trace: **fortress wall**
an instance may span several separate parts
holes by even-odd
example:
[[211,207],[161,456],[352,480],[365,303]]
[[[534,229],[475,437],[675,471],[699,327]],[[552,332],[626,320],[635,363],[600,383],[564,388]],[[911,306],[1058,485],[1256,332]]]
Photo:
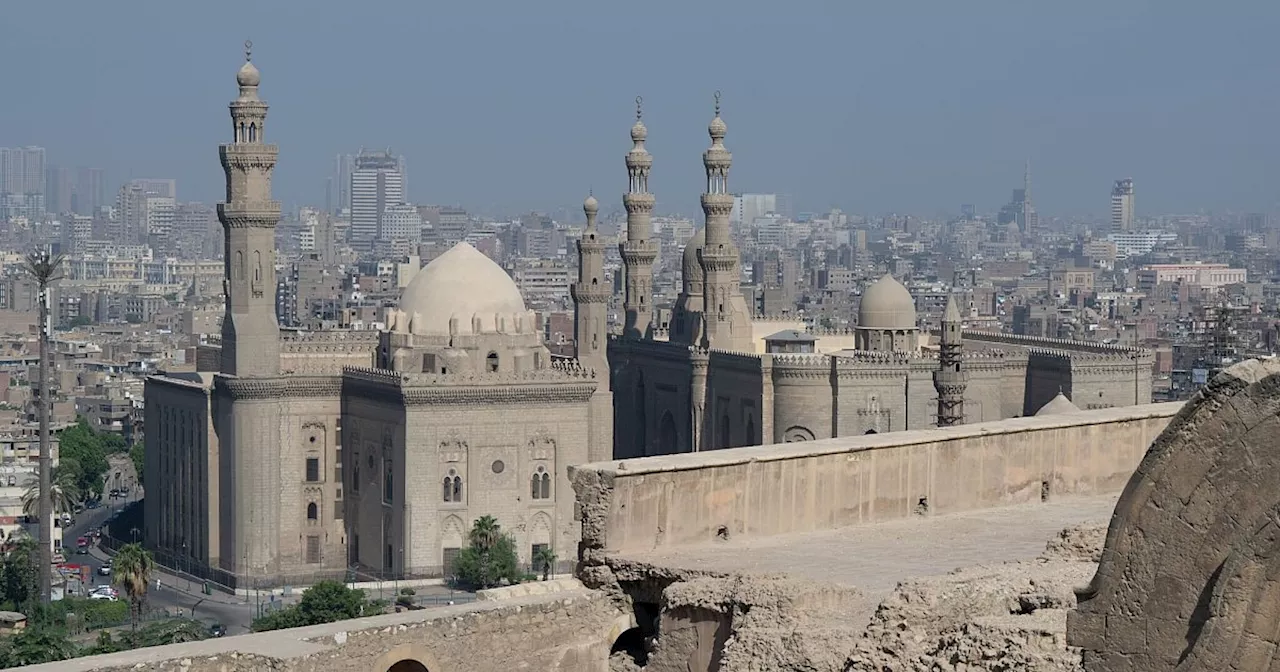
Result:
[[947,513],[1041,500],[1042,495],[1119,493],[1149,446],[1183,404],[1165,403],[911,431],[598,463],[569,468],[583,522],[582,559],[587,567],[598,564],[593,556],[711,542],[724,535],[758,537],[836,528],[928,513]]
[[148,648],[19,668],[29,672],[256,672],[267,669],[282,672],[382,672],[425,669],[431,672],[496,672],[521,669],[555,672],[607,672],[610,647],[619,634],[634,624],[605,594],[580,589],[539,595],[375,616],[320,625]]

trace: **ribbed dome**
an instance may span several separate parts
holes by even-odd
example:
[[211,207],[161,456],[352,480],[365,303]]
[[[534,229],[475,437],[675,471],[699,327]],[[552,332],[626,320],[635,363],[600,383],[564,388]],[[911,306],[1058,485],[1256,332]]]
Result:
[[1060,391],[1051,401],[1047,403],[1036,412],[1035,416],[1043,416],[1059,414],[1079,412],[1081,410]]
[[458,318],[457,334],[473,334],[472,317],[481,317],[483,332],[494,332],[499,318],[506,321],[507,329],[514,331],[517,317],[526,314],[526,307],[520,292],[511,277],[496,263],[467,243],[461,242],[432,261],[418,273],[402,293],[398,308],[413,318],[413,333],[432,334],[448,334],[450,319]]
[[893,330],[913,330],[917,328],[917,317],[914,300],[907,289],[890,274],[887,274],[864,291],[858,310],[858,328]]
[[682,267],[682,279],[685,292],[698,294],[702,293],[702,289],[705,279],[702,267],[700,263],[698,253],[705,245],[705,229],[699,229],[686,243],[683,254]]

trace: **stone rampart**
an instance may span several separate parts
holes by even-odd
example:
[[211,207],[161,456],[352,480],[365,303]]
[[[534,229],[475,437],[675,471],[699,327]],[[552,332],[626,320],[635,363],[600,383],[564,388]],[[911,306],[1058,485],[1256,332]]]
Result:
[[1089,411],[1065,416],[1022,418],[939,429],[919,430],[598,463],[569,468],[583,522],[582,579],[594,586],[591,570],[611,555],[714,541],[719,538],[759,537],[837,528],[922,514],[947,513],[1034,501],[1061,494],[1094,494],[1120,491],[1150,444],[1182,406],[1178,402]]
[[489,601],[356,619],[329,624],[171,645],[19,668],[25,672],[257,672],[267,670],[278,672],[503,672],[507,670],[533,670],[555,672],[607,672],[610,649],[617,637],[633,625],[633,618],[603,594],[579,589],[498,601]]

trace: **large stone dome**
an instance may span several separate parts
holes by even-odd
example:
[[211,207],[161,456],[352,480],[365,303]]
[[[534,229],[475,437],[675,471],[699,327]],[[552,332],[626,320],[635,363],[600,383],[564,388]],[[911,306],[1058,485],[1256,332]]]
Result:
[[510,276],[496,263],[467,243],[461,242],[432,261],[418,273],[403,292],[398,307],[412,319],[414,334],[449,334],[450,319],[457,318],[457,334],[474,334],[473,318],[481,319],[481,332],[496,332],[500,320],[506,322],[506,330],[515,331],[517,319],[523,318],[527,312],[521,293]]
[[915,330],[917,326],[917,317],[914,300],[907,289],[889,273],[864,290],[858,310],[858,327],[866,329],[889,330]]

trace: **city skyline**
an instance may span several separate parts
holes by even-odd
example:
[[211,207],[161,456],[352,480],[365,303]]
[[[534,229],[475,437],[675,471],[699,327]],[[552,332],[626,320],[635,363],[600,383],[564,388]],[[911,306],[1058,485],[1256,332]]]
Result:
[[[272,137],[291,154],[279,170],[278,191],[286,205],[323,204],[335,154],[388,145],[417,166],[406,198],[416,203],[461,203],[480,213],[565,209],[593,188],[605,212],[618,211],[625,186],[612,173],[628,139],[616,129],[630,116],[634,96],[645,96],[658,211],[697,214],[703,127],[714,89],[724,91],[724,116],[737,141],[739,190],[793,195],[797,211],[839,207],[852,212],[954,212],[965,202],[991,213],[1000,207],[1028,157],[1036,167],[1037,205],[1045,215],[1086,214],[1107,219],[1112,180],[1132,175],[1142,183],[1142,213],[1276,209],[1277,140],[1261,132],[1278,101],[1263,64],[1250,52],[1280,9],[1258,4],[1250,21],[1205,9],[1134,3],[1108,8],[1108,22],[1079,4],[1067,9],[1011,7],[998,11],[936,5],[927,23],[905,8],[853,8],[818,3],[777,16],[758,5],[732,12],[659,3],[620,14],[584,3],[563,3],[552,9],[512,5],[499,26],[485,9],[427,8],[387,2],[373,10],[332,22],[334,12],[244,5],[124,14],[86,3],[58,17],[42,6],[14,6],[0,32],[0,58],[26,63],[35,104],[0,109],[0,146],[44,146],[52,166],[103,166],[115,183],[152,175],[173,175],[191,200],[219,200],[219,174],[208,166],[207,146],[219,137],[214,81],[240,58],[240,40],[254,38],[280,133]],[[378,34],[379,50],[315,48],[329,41],[347,45],[352,34]],[[136,85],[102,87],[136,71],[150,74]],[[617,40],[610,27],[637,36],[635,46]],[[39,28],[56,20],[65,29],[54,33]],[[137,100],[150,112],[139,123]]]

